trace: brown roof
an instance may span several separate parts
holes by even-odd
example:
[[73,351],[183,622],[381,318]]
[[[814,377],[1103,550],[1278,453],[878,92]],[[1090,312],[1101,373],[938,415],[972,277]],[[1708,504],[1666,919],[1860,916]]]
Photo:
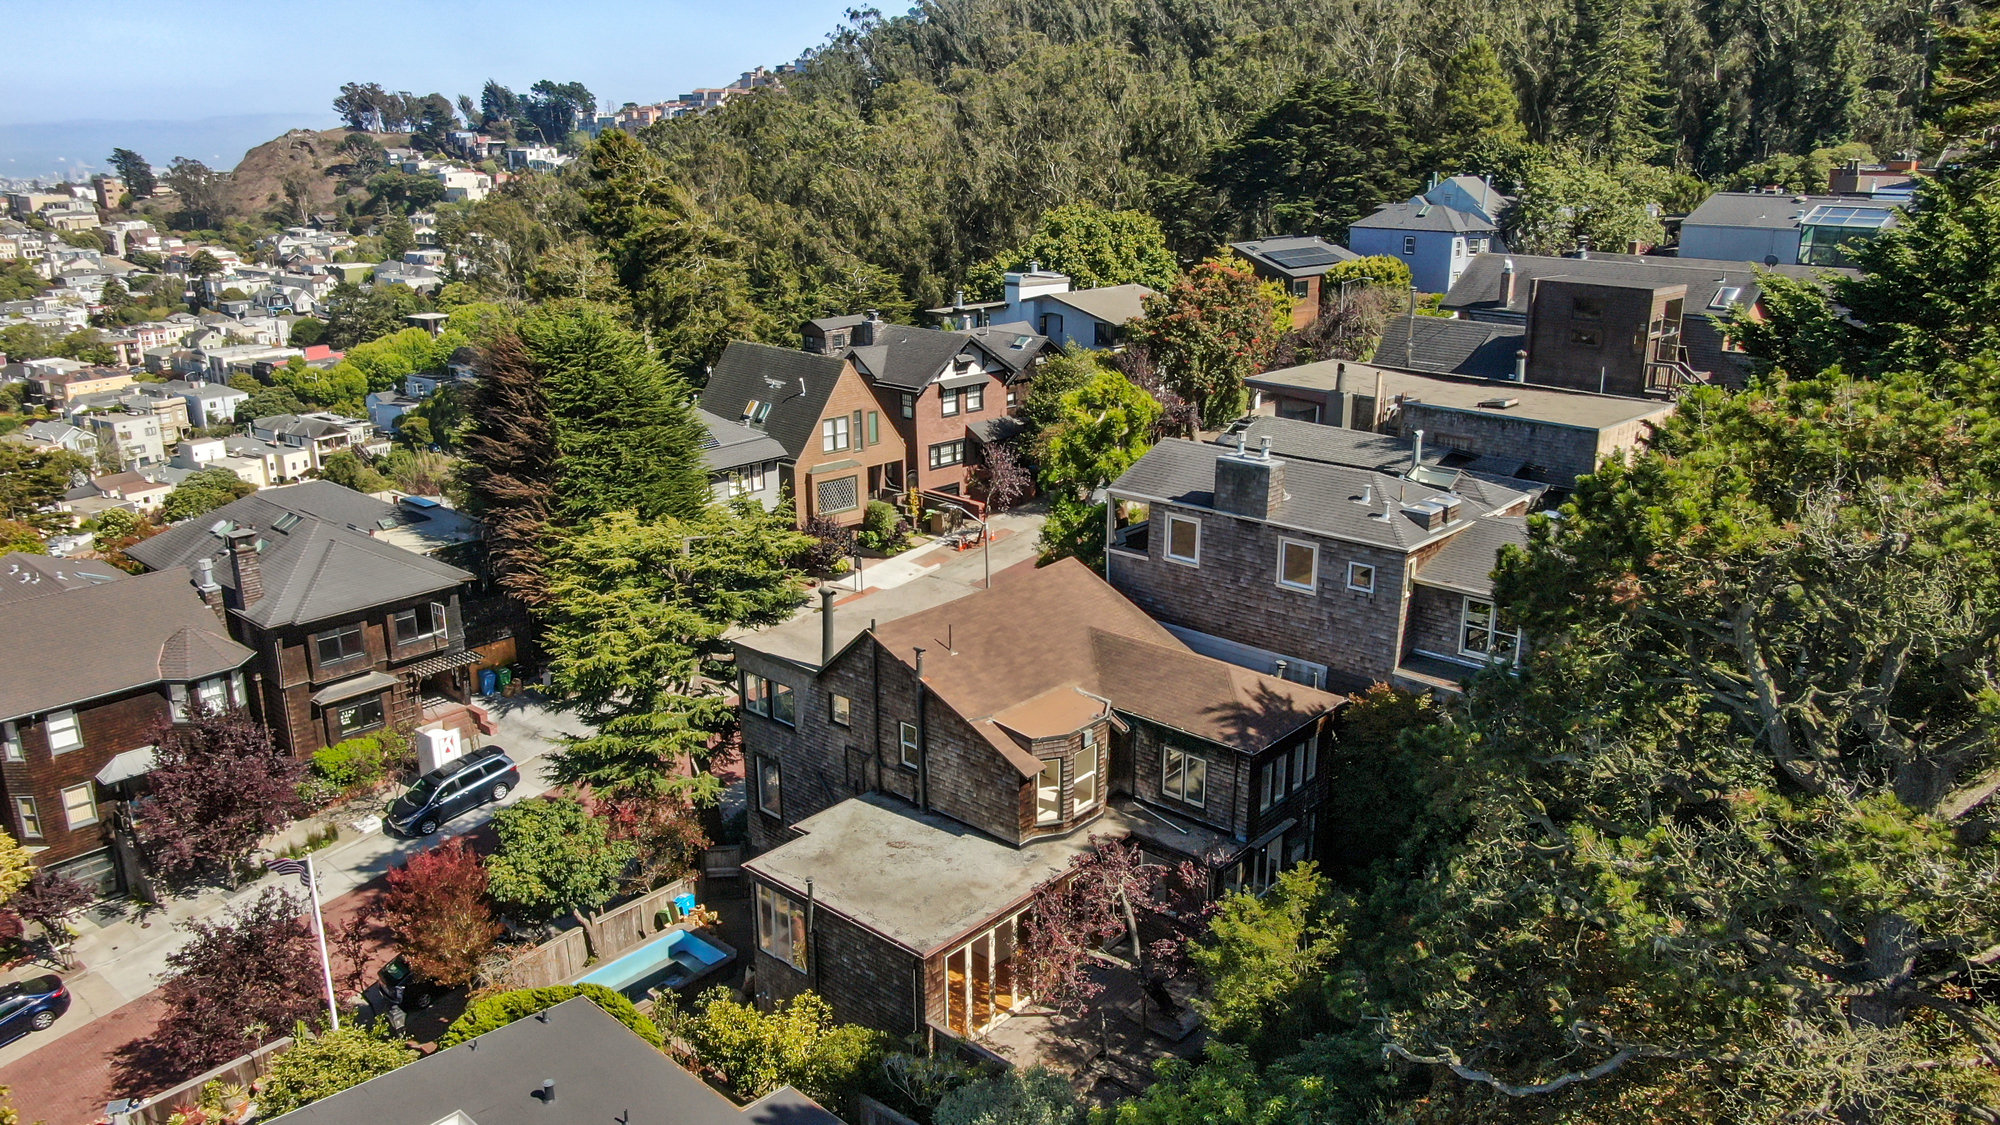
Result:
[[13,604],[0,622],[0,720],[41,713],[167,681],[191,681],[242,667],[255,653],[228,638],[220,621],[195,592],[186,570],[177,567],[107,583],[67,590]]
[[1342,697],[1195,654],[1081,563],[1071,559],[1015,577],[1002,585],[878,627],[874,637],[896,658],[914,668],[916,647],[925,648],[925,682],[935,696],[963,717],[1027,777],[1038,773],[1042,764],[1007,732],[1046,738],[1078,728],[1103,709],[1091,696],[1107,697],[1116,710],[1225,746],[1256,751],[1339,705]]

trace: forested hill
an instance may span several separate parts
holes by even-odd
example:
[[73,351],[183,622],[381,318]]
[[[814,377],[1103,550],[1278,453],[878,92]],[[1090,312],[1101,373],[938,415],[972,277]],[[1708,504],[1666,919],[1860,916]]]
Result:
[[[787,317],[802,307],[941,304],[984,261],[1021,244],[1044,211],[1077,202],[1152,212],[1183,259],[1199,257],[1228,236],[1285,230],[1341,235],[1348,223],[1441,173],[1490,173],[1505,184],[1542,179],[1630,204],[1682,208],[1752,164],[1854,141],[1887,155],[1920,145],[1916,116],[1933,22],[1958,15],[1948,0],[1924,7],[1878,0],[1275,0],[943,0],[891,19],[857,12],[778,94],[741,98],[720,112],[662,123],[644,137],[719,236],[739,242],[753,288],[796,287],[762,303]],[[1630,212],[1594,234],[1604,246],[1647,230]]]

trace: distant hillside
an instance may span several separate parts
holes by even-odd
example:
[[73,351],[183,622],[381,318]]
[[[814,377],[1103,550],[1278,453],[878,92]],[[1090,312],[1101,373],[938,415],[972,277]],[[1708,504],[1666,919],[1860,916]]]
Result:
[[[338,178],[327,170],[345,162],[335,150],[352,132],[344,128],[321,130],[296,129],[249,150],[235,168],[226,193],[231,214],[240,218],[253,218],[286,205],[287,199],[286,183],[295,181],[305,186],[310,201],[307,211],[331,210],[334,206],[334,191]],[[408,133],[369,134],[384,147],[407,146],[411,141]]]

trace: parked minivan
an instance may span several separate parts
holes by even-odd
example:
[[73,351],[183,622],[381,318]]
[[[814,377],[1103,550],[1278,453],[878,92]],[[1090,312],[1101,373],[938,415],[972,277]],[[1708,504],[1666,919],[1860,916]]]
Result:
[[488,802],[499,802],[520,782],[517,764],[499,747],[489,746],[443,765],[422,777],[403,795],[390,805],[385,819],[404,834],[431,835],[454,816]]

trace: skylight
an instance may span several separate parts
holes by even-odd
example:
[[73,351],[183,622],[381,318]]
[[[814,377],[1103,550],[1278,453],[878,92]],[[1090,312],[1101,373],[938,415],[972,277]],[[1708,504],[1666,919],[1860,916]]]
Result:
[[299,514],[292,512],[286,512],[273,523],[273,530],[279,532],[288,532],[300,522],[302,518]]
[[1736,304],[1741,295],[1741,288],[1736,286],[1726,286],[1717,290],[1709,303],[1708,308],[1720,310],[1727,309]]

